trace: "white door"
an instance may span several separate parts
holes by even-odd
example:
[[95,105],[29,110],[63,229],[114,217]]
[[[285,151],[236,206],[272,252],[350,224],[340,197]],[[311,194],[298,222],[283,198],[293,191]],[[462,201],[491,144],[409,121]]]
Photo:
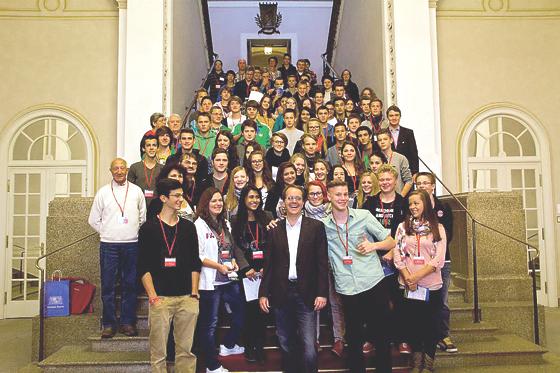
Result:
[[[505,163],[479,162],[470,162],[468,168],[469,175],[468,179],[469,191],[519,191],[522,195],[525,214],[526,232],[525,240],[532,245],[538,247],[540,252],[539,258],[534,259],[537,277],[537,296],[540,304],[547,304],[545,290],[546,282],[546,271],[541,271],[541,268],[546,268],[546,253],[544,241],[544,235],[543,196],[540,163],[527,162]],[[534,249],[529,249],[533,258],[535,254]]]
[[5,281],[6,296],[5,317],[29,317],[39,314],[39,277],[40,273],[35,266],[36,259],[43,253],[42,249],[46,240],[46,219],[48,212],[48,204],[55,197],[77,197],[86,195],[86,167],[46,167],[42,168],[22,167],[10,167],[8,174],[8,211],[6,263],[8,268]]

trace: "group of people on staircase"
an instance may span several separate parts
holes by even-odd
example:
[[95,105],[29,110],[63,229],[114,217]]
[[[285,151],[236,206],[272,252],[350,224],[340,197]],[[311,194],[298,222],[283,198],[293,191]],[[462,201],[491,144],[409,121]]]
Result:
[[[137,279],[141,281],[149,301],[150,353],[153,372],[166,372],[166,360],[175,354],[175,372],[196,372],[193,342],[207,372],[226,372],[224,356],[242,354],[249,363],[265,363],[266,330],[273,314],[284,372],[317,372],[321,337],[325,330],[318,320],[327,320],[333,332],[331,352],[347,359],[350,372],[365,372],[367,357],[375,350],[375,364],[378,372],[391,372],[391,345],[411,358],[412,372],[433,372],[436,346],[448,352],[458,351],[449,336],[448,290],[450,283],[450,259],[448,246],[453,234],[451,209],[435,197],[436,176],[419,170],[418,151],[413,131],[400,125],[402,111],[394,104],[383,113],[383,103],[370,87],[359,91],[347,69],[338,80],[326,74],[319,80],[304,58],[293,65],[287,53],[278,67],[278,59],[270,56],[267,67],[248,66],[242,58],[238,63],[239,70],[224,72],[221,61],[216,61],[204,87],[197,92],[197,112],[187,116],[154,114],[149,118],[151,127],[140,140],[140,161],[129,165],[121,157],[111,161],[112,181],[96,193],[88,223],[101,234],[100,257],[103,311],[103,338],[112,338],[118,330],[128,336],[136,336]],[[115,286],[119,281],[122,294],[120,318],[116,317]],[[228,318],[230,326],[217,349],[217,329]]]

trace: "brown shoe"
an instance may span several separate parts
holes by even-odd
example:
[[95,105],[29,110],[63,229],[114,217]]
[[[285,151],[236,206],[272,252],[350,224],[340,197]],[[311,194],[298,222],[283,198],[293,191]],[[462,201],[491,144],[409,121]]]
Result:
[[343,357],[342,356],[344,349],[344,344],[342,340],[336,340],[331,350],[332,352],[339,357]]
[[126,336],[130,337],[137,336],[138,334],[136,327],[133,325],[126,324],[120,326],[120,333],[124,334]]
[[114,327],[104,327],[104,329],[102,331],[101,338],[106,339],[111,338],[115,335],[116,331]]
[[375,348],[373,344],[369,342],[365,342],[363,345],[362,349],[363,354],[367,354],[371,353],[374,349]]

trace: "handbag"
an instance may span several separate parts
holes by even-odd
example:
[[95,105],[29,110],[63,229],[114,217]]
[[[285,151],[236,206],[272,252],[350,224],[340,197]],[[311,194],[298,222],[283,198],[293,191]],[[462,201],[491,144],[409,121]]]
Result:
[[96,288],[96,286],[83,278],[75,277],[69,277],[64,279],[70,281],[70,314],[75,315],[85,313],[93,313],[93,300]]

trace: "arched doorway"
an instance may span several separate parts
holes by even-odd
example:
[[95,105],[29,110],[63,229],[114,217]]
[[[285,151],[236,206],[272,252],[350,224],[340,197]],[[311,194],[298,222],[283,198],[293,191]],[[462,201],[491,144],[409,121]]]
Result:
[[31,112],[21,117],[14,123],[11,136],[4,141],[8,150],[7,159],[7,169],[6,218],[5,227],[7,248],[4,263],[5,275],[4,288],[5,294],[4,317],[29,317],[37,314],[39,310],[38,298],[39,272],[35,266],[35,259],[42,254],[46,237],[46,220],[49,202],[56,197],[79,197],[91,195],[93,188],[92,180],[94,152],[92,138],[82,122],[75,116],[66,111],[54,109],[44,109]]
[[550,234],[553,228],[551,218],[553,212],[549,211],[552,202],[547,200],[550,196],[550,162],[548,154],[548,143],[537,120],[523,110],[509,106],[496,106],[482,110],[472,118],[461,139],[463,190],[472,191],[517,191],[522,194],[525,214],[526,231],[525,240],[540,249],[540,256],[535,261],[537,272],[538,300],[539,304],[557,306],[556,292],[555,253],[554,236]]

